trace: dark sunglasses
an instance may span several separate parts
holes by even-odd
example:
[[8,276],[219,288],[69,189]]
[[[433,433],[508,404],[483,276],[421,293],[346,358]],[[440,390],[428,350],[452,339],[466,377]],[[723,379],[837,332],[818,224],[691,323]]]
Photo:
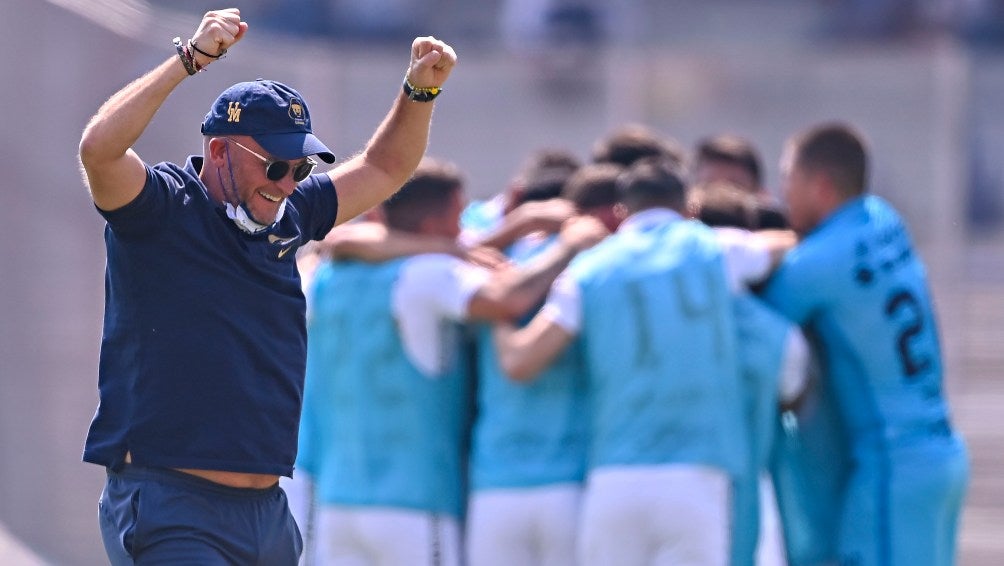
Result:
[[[291,167],[289,161],[277,160],[271,160],[261,155],[231,138],[225,138],[258,158],[265,163],[266,176],[269,180],[276,182],[284,178],[290,170]],[[304,162],[292,167],[292,174],[293,180],[297,183],[307,178],[312,172],[318,163],[308,157]]]

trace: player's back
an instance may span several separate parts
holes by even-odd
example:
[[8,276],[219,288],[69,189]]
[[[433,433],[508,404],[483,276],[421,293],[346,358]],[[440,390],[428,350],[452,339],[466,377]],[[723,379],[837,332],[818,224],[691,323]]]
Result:
[[806,238],[792,258],[794,263],[804,263],[810,276],[793,292],[805,294],[810,303],[808,324],[821,342],[827,378],[832,380],[838,403],[856,449],[860,449],[948,433],[948,411],[942,395],[942,365],[936,321],[923,265],[898,214],[884,201],[876,197],[863,197],[844,206]]
[[[583,371],[574,344],[530,382],[517,382],[506,376],[501,366],[492,336],[492,326],[485,324],[478,329],[478,415],[474,426],[471,465],[471,487],[477,489],[536,487],[543,485],[581,482],[585,474],[586,444],[586,395]],[[558,241],[556,235],[546,236],[533,235],[522,238],[506,252],[516,265],[526,265]],[[525,317],[528,321],[536,310]]]
[[[355,262],[336,262],[323,265],[317,270],[314,307],[309,332],[307,381],[310,397],[305,399],[304,415],[313,419],[309,426],[318,431],[311,473],[317,482],[320,501],[330,504],[411,508],[458,515],[461,506],[460,443],[465,374],[455,333],[445,330],[438,343],[444,366],[437,375],[425,374],[407,354],[392,307],[391,294],[403,268],[413,257],[374,265]],[[444,320],[443,325],[458,326]]]
[[584,313],[582,340],[590,378],[593,427],[591,466],[676,463],[704,463],[736,473],[745,468],[745,443],[741,422],[734,324],[721,251],[710,229],[689,221],[681,220],[635,230],[622,230],[582,256],[571,269],[582,290]]

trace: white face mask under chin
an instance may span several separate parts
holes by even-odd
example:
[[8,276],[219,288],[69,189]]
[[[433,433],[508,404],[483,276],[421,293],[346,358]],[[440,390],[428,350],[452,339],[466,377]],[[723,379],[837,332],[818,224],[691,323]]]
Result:
[[274,221],[271,225],[263,225],[254,220],[248,212],[243,204],[236,206],[228,202],[225,206],[227,216],[243,231],[249,234],[256,234],[268,229],[272,225],[279,221],[283,217],[287,201],[283,199],[276,214]]

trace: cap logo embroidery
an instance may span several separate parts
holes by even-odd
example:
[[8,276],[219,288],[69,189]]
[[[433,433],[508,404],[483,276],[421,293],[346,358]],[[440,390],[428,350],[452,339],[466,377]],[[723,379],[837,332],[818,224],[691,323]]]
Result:
[[295,99],[290,101],[289,108],[289,115],[296,125],[302,125],[305,123],[304,110],[302,103]]
[[240,102],[233,101],[228,104],[227,114],[228,112],[228,122],[236,123],[240,122],[240,118],[241,110]]

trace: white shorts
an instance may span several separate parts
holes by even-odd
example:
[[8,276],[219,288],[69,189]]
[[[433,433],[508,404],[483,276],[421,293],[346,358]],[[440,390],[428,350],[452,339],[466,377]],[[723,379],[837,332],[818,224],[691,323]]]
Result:
[[317,511],[316,548],[314,564],[318,566],[332,565],[345,566],[460,566],[460,530],[457,520],[451,517],[406,509],[329,506],[319,506]]
[[786,566],[787,563],[783,532],[773,484],[768,474],[761,474],[759,484],[760,503],[759,526],[759,535],[756,558],[756,565],[761,566]]
[[476,491],[471,495],[467,528],[467,557],[469,566],[573,566],[575,562],[575,542],[582,486],[575,484],[558,484],[533,488],[493,489]]
[[591,471],[585,494],[578,545],[580,563],[586,566],[622,566],[699,564],[709,566],[728,565],[730,552],[730,478],[724,471],[705,466],[682,465],[607,467]]

